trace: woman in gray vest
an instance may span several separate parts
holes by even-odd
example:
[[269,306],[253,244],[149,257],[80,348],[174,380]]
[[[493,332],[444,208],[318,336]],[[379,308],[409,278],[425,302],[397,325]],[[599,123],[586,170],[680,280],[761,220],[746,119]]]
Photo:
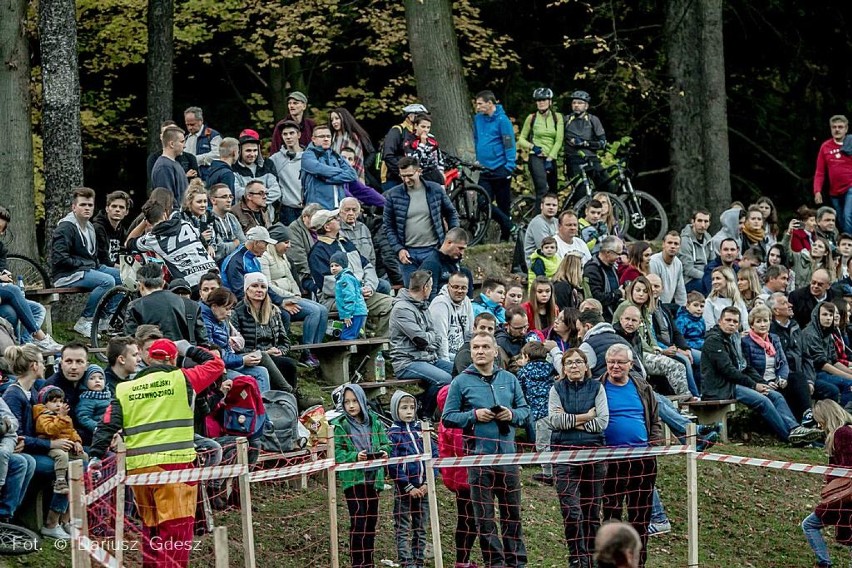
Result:
[[[562,375],[550,390],[548,419],[552,429],[551,442],[551,451],[557,452],[571,449],[600,447],[604,445],[604,431],[609,421],[609,410],[605,392],[601,383],[592,379],[586,356],[580,349],[567,349],[562,358]],[[596,533],[600,523],[600,510],[606,466],[605,462],[585,462],[581,463],[559,463],[554,466],[555,484],[559,498],[564,524],[565,535],[570,552],[570,566],[591,568]]]

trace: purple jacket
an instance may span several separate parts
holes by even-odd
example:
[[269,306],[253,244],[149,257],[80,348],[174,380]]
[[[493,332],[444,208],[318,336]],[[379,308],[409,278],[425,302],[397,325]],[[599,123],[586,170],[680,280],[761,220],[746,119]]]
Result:
[[371,187],[367,186],[358,179],[345,185],[345,193],[347,197],[353,197],[359,200],[364,206],[385,207],[385,199],[383,195]]

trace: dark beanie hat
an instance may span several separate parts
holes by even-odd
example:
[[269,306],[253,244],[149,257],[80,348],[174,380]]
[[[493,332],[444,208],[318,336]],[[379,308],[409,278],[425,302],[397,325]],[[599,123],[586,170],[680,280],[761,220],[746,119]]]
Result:
[[347,255],[344,251],[340,251],[333,254],[330,258],[329,262],[334,263],[339,265],[343,268],[348,268],[349,264]]

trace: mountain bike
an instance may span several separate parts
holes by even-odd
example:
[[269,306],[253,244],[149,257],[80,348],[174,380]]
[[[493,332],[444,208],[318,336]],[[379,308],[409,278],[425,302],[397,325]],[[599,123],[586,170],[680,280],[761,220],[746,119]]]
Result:
[[0,523],[0,555],[20,555],[29,554],[41,550],[40,540],[37,534],[30,530],[23,527],[6,523]]
[[485,169],[476,164],[464,161],[457,157],[444,153],[446,167],[444,174],[446,192],[455,208],[459,217],[459,226],[467,231],[470,238],[467,245],[472,246],[480,243],[486,234],[491,216],[490,197],[483,187],[475,183],[469,172],[480,171]]

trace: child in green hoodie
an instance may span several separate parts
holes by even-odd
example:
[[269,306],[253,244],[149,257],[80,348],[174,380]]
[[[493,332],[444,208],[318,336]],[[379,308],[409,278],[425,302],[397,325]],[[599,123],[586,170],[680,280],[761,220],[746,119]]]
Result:
[[[358,384],[347,384],[343,392],[343,415],[330,422],[335,428],[335,458],[338,463],[352,463],[389,457],[390,445],[386,431],[378,416],[368,409],[366,395]],[[344,493],[350,517],[349,542],[352,568],[374,566],[373,560],[379,500],[378,492],[384,489],[384,467],[371,468],[343,471],[338,474]]]

